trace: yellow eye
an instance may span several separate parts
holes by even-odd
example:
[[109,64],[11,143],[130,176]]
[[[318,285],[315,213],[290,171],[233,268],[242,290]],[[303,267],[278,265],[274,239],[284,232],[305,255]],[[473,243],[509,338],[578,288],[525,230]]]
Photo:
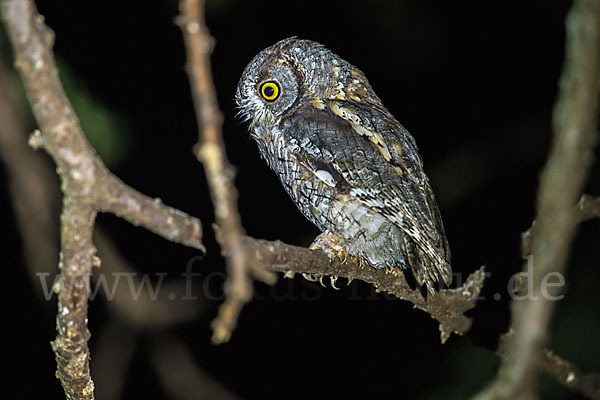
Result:
[[260,88],[260,93],[265,100],[269,101],[273,101],[277,99],[280,93],[280,91],[278,83],[274,81],[267,81],[262,84]]

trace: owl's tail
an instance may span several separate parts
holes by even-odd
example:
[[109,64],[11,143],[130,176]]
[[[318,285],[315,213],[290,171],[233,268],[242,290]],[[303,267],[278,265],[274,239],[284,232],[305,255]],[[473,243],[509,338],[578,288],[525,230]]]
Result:
[[445,286],[449,286],[452,281],[452,271],[450,263],[446,261],[444,257],[439,254],[442,252],[434,252],[437,257],[433,257],[422,250],[418,244],[413,241],[410,237],[405,237],[404,243],[406,250],[409,265],[414,276],[418,284],[422,286],[425,285],[429,293],[433,296]]

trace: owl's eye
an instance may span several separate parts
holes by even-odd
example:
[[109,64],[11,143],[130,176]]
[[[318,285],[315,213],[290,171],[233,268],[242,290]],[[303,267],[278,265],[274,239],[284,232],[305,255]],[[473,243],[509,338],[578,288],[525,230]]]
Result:
[[260,93],[263,98],[268,101],[273,101],[277,99],[280,93],[280,89],[278,83],[274,81],[265,81],[260,87]]

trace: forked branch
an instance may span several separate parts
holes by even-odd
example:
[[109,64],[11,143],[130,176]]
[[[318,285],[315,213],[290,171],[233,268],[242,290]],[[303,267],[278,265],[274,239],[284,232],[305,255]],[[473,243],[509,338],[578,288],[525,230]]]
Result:
[[43,147],[53,158],[58,168],[64,197],[61,219],[61,244],[60,277],[58,291],[57,337],[52,344],[56,357],[58,375],[68,398],[89,399],[94,398],[94,385],[90,374],[88,342],[90,335],[87,325],[87,311],[92,267],[101,265],[95,254],[96,250],[91,240],[96,214],[101,211],[112,212],[133,223],[144,227],[170,240],[202,250],[200,221],[181,212],[165,206],[159,201],[148,197],[127,186],[109,172],[85,138],[76,116],[61,85],[52,50],[54,34],[44,23],[43,17],[38,14],[34,3],[30,0],[4,0],[1,4],[2,19],[13,47],[15,64],[22,78],[36,119],[41,131],[36,131],[29,142],[35,147]]

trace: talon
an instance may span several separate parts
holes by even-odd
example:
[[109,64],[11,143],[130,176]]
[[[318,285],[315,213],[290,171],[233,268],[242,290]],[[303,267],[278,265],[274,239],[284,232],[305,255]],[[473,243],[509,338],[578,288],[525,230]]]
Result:
[[347,286],[349,286],[349,285],[354,279],[353,277],[349,277],[347,283],[346,287]]
[[311,282],[316,282],[318,280],[322,279],[322,277],[317,277],[311,274],[303,273],[302,272],[302,276],[307,280]]
[[336,287],[335,284],[338,278],[339,277],[330,276],[330,281],[331,285],[334,290],[340,290],[340,288]]
[[323,282],[323,277],[325,276],[320,276],[319,278],[319,282],[321,285],[322,286],[325,288],[326,288],[326,286]]

